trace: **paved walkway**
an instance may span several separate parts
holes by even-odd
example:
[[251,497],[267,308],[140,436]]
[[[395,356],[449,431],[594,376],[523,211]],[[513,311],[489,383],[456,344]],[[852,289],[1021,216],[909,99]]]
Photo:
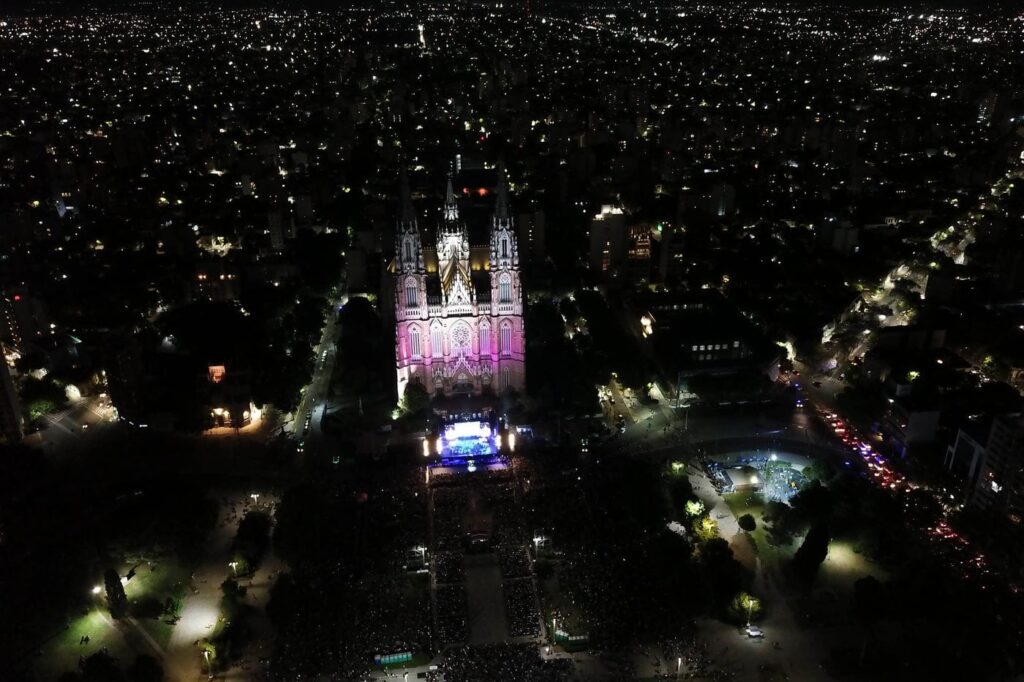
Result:
[[[195,592],[186,596],[178,622],[175,626],[166,648],[165,671],[168,682],[194,682],[205,678],[202,669],[202,659],[196,642],[213,634],[220,616],[221,585],[231,574],[232,544],[240,521],[247,511],[257,509],[269,512],[277,500],[267,493],[262,493],[256,506],[247,492],[234,492],[226,495],[221,492],[222,502],[217,524],[206,542],[204,560],[194,573],[192,582]],[[260,651],[268,652],[273,633],[263,611],[268,597],[272,574],[276,575],[282,568],[276,557],[268,557],[253,579],[252,597],[246,596],[254,606],[258,605],[260,616],[254,620],[255,637],[242,662],[252,671],[234,679],[254,679],[256,660]]]
[[[744,636],[736,626],[713,620],[703,619],[698,621],[700,636],[708,645],[709,654],[723,665],[735,671],[739,679],[756,679],[761,665],[782,666],[794,680],[824,680],[829,678],[814,660],[815,651],[826,651],[816,639],[806,633],[797,623],[785,595],[779,588],[782,580],[777,566],[766,566],[758,556],[754,573],[753,593],[765,602],[767,616],[757,624],[765,631],[765,639],[751,639]],[[719,535],[731,543],[741,531],[732,512],[702,472],[689,475],[694,491],[706,505],[719,527]],[[772,647],[773,642],[779,642],[779,648]]]

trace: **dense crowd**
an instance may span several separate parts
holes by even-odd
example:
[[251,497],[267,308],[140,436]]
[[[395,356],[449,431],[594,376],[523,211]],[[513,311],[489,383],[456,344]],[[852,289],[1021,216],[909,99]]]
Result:
[[521,545],[503,545],[498,547],[497,553],[502,575],[504,579],[525,577],[532,574],[531,560],[525,548]]
[[462,583],[453,585],[438,585],[435,594],[437,617],[437,643],[443,645],[449,643],[466,641],[468,636],[466,591]]
[[536,636],[539,632],[539,618],[537,608],[537,603],[533,581],[530,577],[513,580],[507,580],[503,584],[508,631],[513,637],[530,636]]
[[[519,645],[503,643],[485,646],[452,648],[446,654],[440,669],[445,682],[493,682],[497,680],[523,682],[562,682],[572,678],[573,662],[564,659],[546,660],[541,658],[535,645]],[[442,678],[436,674],[427,678],[436,681]]]
[[457,583],[463,582],[465,578],[464,561],[464,555],[460,552],[439,552],[434,555],[434,571],[435,579],[438,584]]
[[463,538],[463,520],[466,506],[467,496],[465,489],[452,487],[440,487],[433,490],[433,500],[432,523],[434,550],[439,553],[445,551],[459,551]]

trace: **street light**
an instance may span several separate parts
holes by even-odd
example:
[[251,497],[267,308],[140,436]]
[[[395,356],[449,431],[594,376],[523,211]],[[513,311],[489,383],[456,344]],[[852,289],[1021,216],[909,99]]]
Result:
[[236,561],[231,561],[230,563],[229,561],[229,566],[233,569],[233,573],[236,578],[237,576],[237,568],[238,562]]
[[257,493],[252,493],[254,494],[250,494],[250,496],[254,501],[254,505],[258,504],[258,499],[261,495]]

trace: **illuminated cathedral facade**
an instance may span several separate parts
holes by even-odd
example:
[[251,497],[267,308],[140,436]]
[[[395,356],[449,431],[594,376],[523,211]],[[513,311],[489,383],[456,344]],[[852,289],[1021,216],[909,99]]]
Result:
[[500,165],[486,241],[474,244],[467,224],[460,218],[459,201],[449,176],[442,218],[428,243],[420,229],[404,172],[400,185],[400,212],[397,222],[393,270],[396,335],[396,359],[398,391],[401,397],[410,383],[419,382],[431,396],[520,391],[524,388],[524,339],[522,293],[517,241],[509,203],[507,184],[503,169]]

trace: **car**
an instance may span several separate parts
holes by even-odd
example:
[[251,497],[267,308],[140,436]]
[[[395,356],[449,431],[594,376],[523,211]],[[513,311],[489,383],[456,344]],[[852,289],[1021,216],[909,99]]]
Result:
[[764,633],[758,626],[749,625],[745,627],[745,632],[749,638],[764,638]]
[[815,388],[819,388],[819,390],[822,386],[822,382],[820,381],[813,381],[812,384]]

